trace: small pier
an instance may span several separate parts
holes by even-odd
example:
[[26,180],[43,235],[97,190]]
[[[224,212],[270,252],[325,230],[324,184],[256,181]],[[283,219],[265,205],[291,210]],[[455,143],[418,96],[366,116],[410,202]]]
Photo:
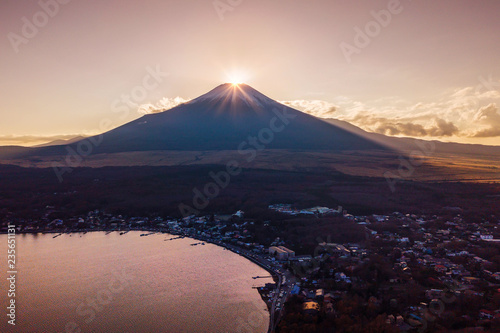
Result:
[[169,241],[173,240],[180,239],[184,238],[184,236],[176,236],[178,237],[173,237],[168,239],[164,239],[164,241]]

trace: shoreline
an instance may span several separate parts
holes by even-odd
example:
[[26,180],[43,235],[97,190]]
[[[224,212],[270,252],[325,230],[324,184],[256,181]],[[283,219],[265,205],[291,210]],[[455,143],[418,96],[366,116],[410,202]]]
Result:
[[[62,232],[53,230],[45,231],[28,231],[16,232],[16,235],[30,234],[34,235],[41,234],[55,234],[60,235],[64,234],[96,232],[124,232],[126,233],[134,231],[139,232],[147,232],[165,234],[175,236],[180,236],[212,244],[223,248],[243,257],[263,269],[270,274],[279,289],[281,285],[282,276],[271,269],[267,267],[256,259],[247,255],[244,251],[246,250],[238,247],[223,243],[222,243],[195,235],[191,235],[183,233],[172,233],[168,231],[164,231],[147,229],[112,230],[102,229],[98,230],[94,229],[85,230],[66,230]],[[270,333],[274,331],[274,327],[277,323],[274,323],[274,315],[268,307],[269,319],[269,323],[267,333]],[[4,234],[7,235],[7,232],[0,232],[0,234]],[[261,296],[261,299],[265,302]]]

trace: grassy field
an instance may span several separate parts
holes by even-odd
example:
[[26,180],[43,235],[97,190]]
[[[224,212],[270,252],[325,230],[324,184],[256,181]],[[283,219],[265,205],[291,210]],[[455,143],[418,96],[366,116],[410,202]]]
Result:
[[281,170],[244,168],[239,175],[232,176],[226,187],[219,187],[217,195],[209,200],[201,210],[194,206],[194,190],[204,193],[206,184],[215,183],[210,173],[218,173],[224,170],[224,165],[211,165],[107,167],[93,168],[86,167],[74,168],[60,183],[52,168],[24,168],[16,166],[0,165],[0,212],[5,215],[11,213],[20,216],[36,218],[44,214],[47,206],[55,207],[59,215],[71,216],[75,214],[82,214],[94,209],[103,209],[110,212],[139,215],[161,215],[180,216],[179,204],[183,204],[197,209],[201,214],[218,213],[233,213],[240,209],[251,215],[264,219],[269,215],[268,204],[289,203],[302,207],[323,205],[335,208],[340,205],[350,212],[358,214],[387,213],[395,211],[422,213],[446,212],[450,207],[460,207],[463,212],[477,217],[500,213],[500,183],[484,183],[399,180],[391,184],[383,177],[354,176],[322,168],[305,168],[301,170]]
[[[370,152],[347,151],[340,153],[334,153],[322,151],[314,152],[279,150],[264,150],[257,153],[255,157],[248,161],[252,156],[241,154],[237,151],[164,151],[138,152],[92,155],[85,157],[78,163],[77,167],[85,167],[98,168],[109,166],[178,166],[201,165],[223,165],[232,160],[236,160],[244,168],[289,171],[304,171],[321,170],[325,172],[338,171],[348,175],[368,177],[383,177],[387,176],[417,181],[455,181],[500,182],[500,156],[487,156],[470,154],[462,155],[444,154],[440,153],[412,155],[410,153]],[[66,156],[34,157],[24,160],[4,160],[0,163],[16,165],[24,167],[49,168],[54,164],[62,166],[67,165],[65,161]]]

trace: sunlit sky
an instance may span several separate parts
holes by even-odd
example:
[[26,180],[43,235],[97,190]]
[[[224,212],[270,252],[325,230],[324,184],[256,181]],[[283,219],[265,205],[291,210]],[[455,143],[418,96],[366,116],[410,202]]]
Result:
[[[1,99],[0,144],[32,144],[83,134],[94,134],[137,118],[156,109],[167,108],[200,95],[225,82],[244,82],[270,97],[317,116],[346,120],[364,129],[385,134],[451,141],[500,145],[500,45],[498,41],[500,1],[438,0],[434,1],[386,0],[367,1],[327,0],[151,0],[147,1],[117,0],[48,0],[36,1],[2,0],[0,4],[0,27]],[[46,14],[40,3],[47,3]]]

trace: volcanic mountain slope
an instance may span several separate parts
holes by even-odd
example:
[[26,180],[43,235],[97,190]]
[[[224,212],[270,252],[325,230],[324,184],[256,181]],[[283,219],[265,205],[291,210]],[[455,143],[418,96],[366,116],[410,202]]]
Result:
[[[244,149],[251,146],[270,149],[313,150],[331,150],[335,151],[352,150],[385,150],[384,146],[319,119],[283,105],[269,98],[247,85],[224,84],[195,99],[164,112],[146,115],[95,138],[95,142],[101,142],[93,149],[92,154],[163,150],[194,151],[233,150]],[[47,155],[65,153],[64,145],[37,149],[37,155]],[[79,142],[68,145],[75,148]]]

